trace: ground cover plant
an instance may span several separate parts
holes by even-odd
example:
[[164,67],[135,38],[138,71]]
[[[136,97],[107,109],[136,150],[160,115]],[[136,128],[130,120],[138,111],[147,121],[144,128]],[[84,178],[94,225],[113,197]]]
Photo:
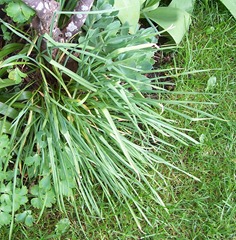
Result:
[[[63,220],[57,222],[56,235],[52,234],[51,239],[65,233],[76,239],[84,231],[91,240],[114,236],[125,239],[139,237],[142,233],[137,233],[131,222],[133,218],[146,237],[156,237],[158,229],[163,229],[163,238],[168,233],[181,236],[179,225],[167,224],[164,219],[169,219],[166,210],[175,214],[178,222],[178,212],[162,202],[168,203],[168,198],[177,196],[174,187],[176,183],[172,183],[169,178],[179,181],[190,178],[170,170],[173,162],[174,149],[185,151],[177,142],[197,141],[185,133],[190,126],[179,126],[184,120],[175,125],[172,121],[177,121],[178,115],[193,121],[210,117],[200,112],[189,117],[191,104],[195,102],[209,102],[209,95],[204,99],[191,99],[192,95],[184,95],[185,89],[171,94],[159,84],[146,76],[154,63],[152,57],[157,50],[153,47],[156,43],[155,32],[152,28],[139,30],[135,35],[128,35],[129,25],[121,27],[114,14],[100,12],[100,15],[90,15],[87,21],[84,34],[79,37],[79,44],[71,43],[62,44],[54,41],[49,35],[44,36],[50,44],[43,55],[29,36],[25,37],[22,32],[8,25],[4,25],[20,38],[30,40],[28,45],[20,44],[11,44],[1,52],[1,73],[4,78],[3,83],[9,84],[13,80],[15,85],[2,88],[1,101],[2,105],[1,134],[2,160],[1,213],[5,223],[12,223],[12,231],[14,219],[21,227],[21,233],[30,238],[30,225],[42,222],[48,213],[55,217],[53,206],[57,206],[65,214]],[[73,74],[67,63],[72,58],[78,66],[78,75]],[[98,0],[97,10],[109,9],[110,5]],[[200,177],[198,172],[191,170],[182,163],[179,168]],[[50,54],[55,48],[61,51],[57,58],[49,58]],[[232,222],[234,212],[231,207],[228,225]],[[205,67],[186,68],[185,72],[194,71]],[[76,214],[82,225],[73,224]],[[143,219],[155,226],[154,233]],[[216,86],[209,81],[208,91]],[[192,185],[197,185],[196,178],[191,178]],[[211,105],[206,105],[202,110],[212,109]],[[112,219],[110,223],[104,221],[109,215]],[[186,236],[193,234],[189,227]],[[114,231],[107,231],[107,223]],[[163,157],[168,158],[168,154],[172,155],[168,162]],[[40,237],[45,238],[44,233],[39,231]],[[21,200],[10,203],[12,198]],[[157,221],[163,221],[165,228]],[[197,139],[197,134],[189,133]],[[199,139],[203,142],[205,134]],[[213,31],[212,24],[208,31]],[[163,207],[156,207],[158,202]],[[204,235],[209,225],[205,226]],[[155,95],[155,99],[147,97]],[[170,137],[177,141],[169,141]],[[164,70],[156,69],[157,73]],[[216,65],[208,68],[218,68]],[[47,207],[52,209],[44,211]]]

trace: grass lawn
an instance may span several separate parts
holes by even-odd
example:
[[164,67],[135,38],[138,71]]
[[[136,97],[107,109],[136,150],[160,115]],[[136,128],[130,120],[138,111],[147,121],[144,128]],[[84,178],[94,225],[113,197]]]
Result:
[[[160,190],[163,199],[166,204],[168,212],[153,202],[146,193],[140,192],[144,204],[149,210],[151,226],[142,221],[142,231],[138,230],[136,225],[129,211],[120,203],[116,206],[120,213],[119,216],[115,216],[104,201],[100,203],[103,213],[103,219],[97,219],[90,215],[79,224],[75,222],[66,228],[64,234],[57,222],[66,217],[62,215],[55,209],[46,210],[40,221],[31,228],[27,228],[21,225],[16,225],[14,230],[13,239],[83,239],[83,230],[87,235],[88,239],[199,239],[236,239],[236,187],[235,183],[236,173],[236,57],[236,36],[235,21],[226,10],[219,8],[215,3],[206,8],[203,5],[196,11],[191,29],[186,39],[182,42],[181,47],[176,50],[174,60],[169,67],[181,68],[183,72],[191,72],[209,69],[200,73],[177,76],[175,90],[181,92],[197,92],[201,94],[191,95],[178,94],[170,96],[185,100],[191,100],[216,103],[212,105],[197,104],[198,108],[216,116],[222,120],[213,119],[202,121],[193,121],[189,122],[178,119],[180,125],[187,128],[191,128],[196,131],[191,134],[202,143],[196,146],[186,146],[173,142],[176,148],[172,148],[162,157],[201,180],[197,181],[177,171],[167,170],[168,175],[165,179],[166,184],[161,184],[157,186]],[[3,227],[0,231],[0,239],[7,239],[8,227]],[[72,220],[75,216],[74,210],[68,206],[68,215]],[[120,226],[116,222],[116,217],[120,218]],[[203,117],[200,111],[196,117]],[[54,234],[56,227],[58,235]],[[174,114],[170,119],[175,119]],[[159,171],[165,171],[164,167]],[[154,176],[157,180],[160,176]]]

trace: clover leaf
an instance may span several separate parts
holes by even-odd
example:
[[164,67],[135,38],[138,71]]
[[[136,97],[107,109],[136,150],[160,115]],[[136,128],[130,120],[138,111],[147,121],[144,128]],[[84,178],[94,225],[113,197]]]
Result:
[[13,20],[14,21],[18,23],[23,23],[29,20],[29,18],[35,14],[34,10],[29,7],[21,1],[18,1],[17,0],[9,2],[6,8],[6,12],[8,16],[12,18]]
[[0,212],[0,226],[6,225],[10,224],[11,220],[11,215],[9,213],[5,212]]

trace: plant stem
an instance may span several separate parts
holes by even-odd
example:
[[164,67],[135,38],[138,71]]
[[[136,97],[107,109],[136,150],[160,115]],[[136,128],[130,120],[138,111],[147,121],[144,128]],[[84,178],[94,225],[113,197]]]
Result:
[[35,28],[39,34],[40,35],[44,34],[45,33],[50,33],[51,28],[53,33],[53,38],[58,41],[58,36],[60,31],[57,27],[57,24],[58,16],[54,13],[60,10],[60,4],[57,2],[53,0],[22,0],[24,3],[36,11],[36,15],[37,15],[34,19],[32,23],[33,28]]
[[88,13],[86,12],[90,11],[91,8],[93,4],[94,0],[80,0],[77,4],[74,10],[76,12],[78,12],[71,17],[67,25],[63,30],[62,32],[64,33],[65,39],[71,38],[74,35],[80,30],[86,20]]
[[61,42],[65,42],[74,35],[79,32],[84,23],[91,8],[93,4],[94,0],[79,0],[73,12],[78,12],[80,13],[73,14],[68,22],[65,28],[61,31],[57,26],[58,20],[58,16],[54,13],[60,10],[60,4],[54,0],[22,0],[24,3],[36,11],[36,15],[37,15],[34,19],[32,23],[33,28],[36,29],[39,35],[52,32],[52,36],[54,40]]

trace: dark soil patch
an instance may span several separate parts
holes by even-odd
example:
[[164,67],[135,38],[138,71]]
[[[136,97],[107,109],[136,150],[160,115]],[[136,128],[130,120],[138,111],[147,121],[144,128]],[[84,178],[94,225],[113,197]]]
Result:
[[[169,76],[169,72],[164,70],[163,71],[152,73],[148,73],[146,76],[149,78],[154,79],[153,82],[153,84],[159,87],[162,87],[167,90],[172,91],[175,89],[175,80],[174,78]],[[155,62],[154,66],[154,70],[157,69],[164,69],[173,63],[173,53],[171,52],[163,52],[157,51],[155,54],[154,58]]]

